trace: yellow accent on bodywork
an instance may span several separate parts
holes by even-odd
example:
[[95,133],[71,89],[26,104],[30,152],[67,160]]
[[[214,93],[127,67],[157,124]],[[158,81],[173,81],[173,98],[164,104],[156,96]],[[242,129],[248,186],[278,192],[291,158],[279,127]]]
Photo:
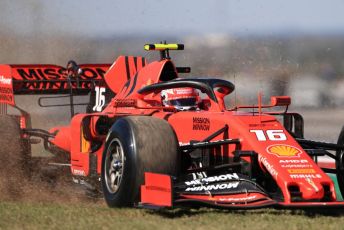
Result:
[[83,153],[88,153],[90,149],[90,142],[85,139],[84,134],[83,128],[81,127],[81,151]]

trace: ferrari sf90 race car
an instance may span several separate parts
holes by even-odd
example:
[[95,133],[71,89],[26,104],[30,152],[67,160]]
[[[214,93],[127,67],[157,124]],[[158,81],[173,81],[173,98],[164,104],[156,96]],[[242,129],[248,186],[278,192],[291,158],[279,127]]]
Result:
[[[272,96],[270,104],[263,104],[260,96],[257,105],[226,105],[225,96],[230,97],[235,87],[230,81],[209,77],[179,77],[180,73],[190,73],[190,67],[176,67],[168,54],[172,50],[184,50],[183,44],[145,44],[146,51],[160,51],[160,60],[148,63],[144,57],[132,56],[119,56],[113,64],[90,64],[78,65],[71,60],[66,68],[52,65],[0,65],[0,75],[1,129],[0,138],[8,140],[9,146],[0,150],[1,158],[11,158],[21,153],[21,157],[16,159],[18,169],[39,170],[31,153],[30,146],[42,140],[44,148],[56,156],[47,165],[70,167],[71,178],[102,194],[109,207],[138,206],[159,208],[195,205],[240,209],[269,207],[290,208],[343,207],[344,177],[343,152],[344,130],[339,134],[338,143],[326,143],[305,139],[303,118],[300,114],[287,111],[292,99],[287,96]],[[48,130],[31,128],[30,114],[15,106],[14,94],[56,94],[50,100],[60,97],[67,97],[70,101],[71,122],[68,126],[54,127]],[[91,95],[86,112],[75,114],[74,107],[79,105],[72,99],[77,95]],[[321,155],[333,159],[334,164],[325,164],[318,160]],[[8,106],[16,108],[20,114],[14,115],[8,114]],[[42,106],[47,98],[42,96],[38,102]],[[17,148],[21,151],[11,152],[10,147]]]

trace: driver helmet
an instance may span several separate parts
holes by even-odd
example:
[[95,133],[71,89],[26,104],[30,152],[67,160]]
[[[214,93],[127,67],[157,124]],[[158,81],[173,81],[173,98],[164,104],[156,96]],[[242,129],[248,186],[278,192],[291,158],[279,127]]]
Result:
[[164,106],[172,106],[176,108],[177,110],[181,111],[192,110],[196,110],[198,107],[198,100],[199,96],[197,91],[194,89],[190,87],[185,87],[181,88],[177,88],[162,90],[161,92],[162,102]]

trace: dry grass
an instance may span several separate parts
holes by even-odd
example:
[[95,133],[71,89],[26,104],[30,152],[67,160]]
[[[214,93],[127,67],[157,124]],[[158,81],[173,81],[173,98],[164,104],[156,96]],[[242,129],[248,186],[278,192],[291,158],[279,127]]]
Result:
[[303,211],[292,211],[268,209],[249,211],[224,211],[204,208],[196,210],[195,209],[187,210],[180,209],[163,211],[153,211],[138,209],[109,209],[103,202],[71,204],[61,203],[30,203],[8,202],[0,202],[0,228],[3,229],[174,229],[253,229],[265,229],[272,228],[277,230],[280,229],[342,229],[344,225],[344,216],[341,214],[332,215],[316,214],[310,214]]

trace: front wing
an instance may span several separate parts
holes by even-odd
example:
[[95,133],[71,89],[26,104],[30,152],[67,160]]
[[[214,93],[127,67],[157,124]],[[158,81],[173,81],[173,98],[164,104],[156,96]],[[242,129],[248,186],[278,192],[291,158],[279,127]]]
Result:
[[340,208],[344,207],[344,201],[307,201],[287,203],[283,201],[280,197],[273,197],[265,192],[259,185],[239,174],[233,173],[214,175],[209,177],[197,178],[190,180],[184,178],[179,180],[168,175],[152,173],[145,173],[145,184],[141,186],[141,199],[140,206],[148,208],[172,208],[178,206],[203,206],[228,209],[254,209],[271,207],[280,208],[286,208],[290,209],[297,208],[305,209],[310,208]]

